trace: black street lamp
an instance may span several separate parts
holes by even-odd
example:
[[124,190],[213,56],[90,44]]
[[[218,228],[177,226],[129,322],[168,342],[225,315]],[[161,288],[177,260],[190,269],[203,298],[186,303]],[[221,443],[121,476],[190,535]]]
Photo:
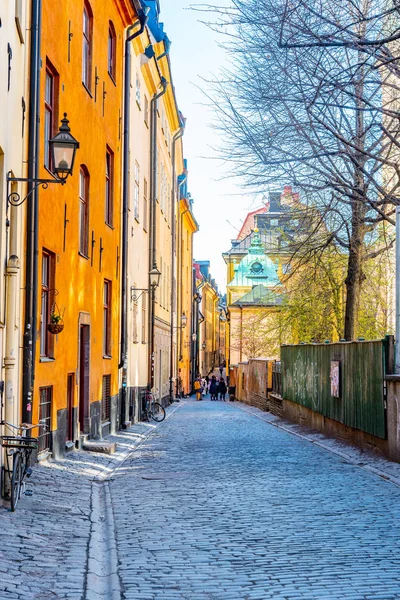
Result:
[[79,147],[79,142],[70,134],[69,122],[67,118],[67,113],[64,113],[64,117],[61,121],[62,124],[57,134],[53,138],[49,140],[50,151],[55,174],[62,184],[64,184],[68,176],[72,175],[76,152]]
[[161,274],[156,265],[149,271],[150,285],[153,290],[154,289],[158,287],[159,285]]
[[[7,198],[6,213],[8,214],[9,206],[21,206],[38,187],[43,187],[43,189],[47,189],[49,183],[55,183],[64,185],[68,176],[72,175],[76,152],[79,147],[79,142],[70,134],[69,122],[67,118],[67,113],[64,113],[64,117],[61,121],[61,125],[59,131],[49,142],[50,151],[54,168],[54,176],[52,179],[32,178],[20,178],[12,177],[11,171],[7,173]],[[10,191],[10,184],[14,182],[25,182],[34,184],[27,195],[22,200],[19,193],[14,191]]]

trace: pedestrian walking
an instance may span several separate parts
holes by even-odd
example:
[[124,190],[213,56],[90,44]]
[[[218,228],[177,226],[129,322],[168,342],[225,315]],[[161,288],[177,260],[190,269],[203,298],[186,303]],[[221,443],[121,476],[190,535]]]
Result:
[[194,382],[194,388],[196,395],[196,400],[198,401],[202,400],[202,392],[201,379],[200,375],[198,375]]
[[219,368],[220,375],[222,378],[223,372],[223,368],[224,368],[222,364],[221,364]]
[[210,390],[211,400],[213,401],[217,400],[218,388],[216,377],[213,374],[210,385]]
[[221,377],[219,382],[218,385],[218,391],[220,400],[221,400],[225,401],[225,396],[227,391],[227,387],[224,379]]
[[202,397],[203,397],[207,394],[208,390],[206,379],[207,378],[202,378],[201,382],[202,386]]

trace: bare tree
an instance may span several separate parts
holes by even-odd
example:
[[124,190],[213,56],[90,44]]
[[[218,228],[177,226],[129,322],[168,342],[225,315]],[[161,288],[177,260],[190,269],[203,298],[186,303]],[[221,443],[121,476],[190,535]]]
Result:
[[[394,237],[388,235],[383,245],[376,234],[376,228],[383,222],[394,224],[393,216],[399,197],[399,138],[400,118],[394,99],[400,95],[396,64],[391,47],[400,36],[400,29],[388,18],[397,16],[394,9],[385,12],[383,0],[304,0],[294,3],[283,0],[233,0],[227,10],[209,7],[217,16],[212,26],[224,31],[232,63],[211,86],[210,96],[216,108],[215,127],[222,133],[224,158],[231,163],[233,172],[255,191],[263,191],[266,187],[291,183],[300,191],[303,205],[321,218],[312,220],[313,229],[292,244],[297,256],[321,255],[334,245],[347,257],[344,338],[356,338],[362,284],[366,276],[364,264],[392,246]],[[366,43],[370,39],[380,40],[375,45]],[[378,15],[376,9],[377,1],[382,9]]]

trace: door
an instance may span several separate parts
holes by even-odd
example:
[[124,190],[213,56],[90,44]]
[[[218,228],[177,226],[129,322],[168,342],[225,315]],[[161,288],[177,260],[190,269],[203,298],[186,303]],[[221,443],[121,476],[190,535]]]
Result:
[[38,450],[39,452],[51,451],[51,423],[52,401],[52,393],[53,389],[52,386],[39,387],[39,422],[44,424],[47,426],[40,429],[40,433],[38,436]]
[[74,397],[75,377],[74,373],[70,373],[67,377],[67,416],[66,437],[66,441],[74,441],[74,417],[73,413]]
[[80,358],[79,363],[80,367],[79,372],[79,420],[81,433],[89,433],[89,393],[90,357],[90,325],[80,325]]

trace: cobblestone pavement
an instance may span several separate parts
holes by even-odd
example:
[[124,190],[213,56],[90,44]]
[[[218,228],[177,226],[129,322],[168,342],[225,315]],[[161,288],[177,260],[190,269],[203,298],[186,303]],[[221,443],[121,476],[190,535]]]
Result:
[[63,460],[45,462],[35,468],[31,479],[33,496],[21,498],[16,512],[12,513],[4,507],[0,509],[0,600],[53,600],[57,599],[80,600],[87,597],[87,579],[88,551],[91,529],[93,480],[100,481],[120,465],[135,445],[142,443],[155,427],[141,422],[128,430],[107,438],[117,443],[118,451],[111,456],[80,451],[69,454]]
[[122,597],[128,600],[265,600],[269,599],[390,600],[400,599],[400,488],[305,439],[292,435],[255,417],[265,414],[236,404],[186,401],[180,410],[131,455],[114,476],[110,486],[116,529]]
[[[188,400],[170,410],[168,419],[158,427],[141,423],[108,439],[117,442],[118,452],[111,457],[79,451],[58,462],[47,462],[35,468],[32,479],[34,496],[22,499],[15,514],[0,509],[0,600],[45,600],[49,599],[90,600],[134,599],[139,600],[264,600],[272,599],[389,600],[400,599],[400,488],[382,477],[400,483],[400,466],[366,454],[242,404]],[[114,545],[114,531],[107,529],[110,513],[114,522],[117,553],[111,566],[105,569],[100,556],[108,558]],[[100,581],[106,571],[110,579],[109,588]]]

